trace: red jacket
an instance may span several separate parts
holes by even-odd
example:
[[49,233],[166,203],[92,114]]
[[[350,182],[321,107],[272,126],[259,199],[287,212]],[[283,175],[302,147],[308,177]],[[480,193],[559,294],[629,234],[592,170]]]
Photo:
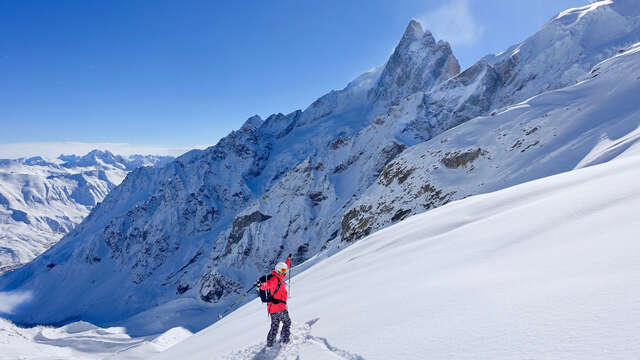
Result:
[[[266,290],[268,289],[273,298],[278,300],[287,301],[288,295],[285,282],[285,276],[280,275],[274,269],[272,272],[273,276],[266,282],[261,284],[260,289],[262,290]],[[267,305],[267,310],[269,314],[271,314],[281,311],[288,309],[286,303],[279,303],[275,304],[270,302]],[[278,289],[277,293],[273,293],[278,286],[278,280],[280,280],[281,284],[280,288]],[[290,259],[287,258],[285,262],[288,268],[290,268]]]

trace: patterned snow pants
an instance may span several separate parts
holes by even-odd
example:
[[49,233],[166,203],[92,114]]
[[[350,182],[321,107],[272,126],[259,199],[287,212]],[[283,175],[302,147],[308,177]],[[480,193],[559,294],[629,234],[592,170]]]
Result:
[[281,332],[280,343],[289,343],[291,321],[287,310],[284,310],[271,314],[271,325],[270,330],[267,337],[267,346],[272,346],[277,334],[279,327],[281,321],[283,325]]

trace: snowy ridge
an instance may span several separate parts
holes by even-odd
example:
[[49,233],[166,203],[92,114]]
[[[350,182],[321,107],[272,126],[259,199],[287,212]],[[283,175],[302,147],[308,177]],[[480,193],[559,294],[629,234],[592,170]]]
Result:
[[[102,325],[126,320],[138,334],[154,333],[181,325],[196,331],[212,320],[201,314],[221,311],[250,283],[290,251],[300,261],[325,257],[376,230],[416,213],[466,196],[499,189],[536,178],[568,171],[609,145],[598,140],[604,135],[634,145],[637,104],[628,100],[638,93],[636,80],[624,71],[637,72],[637,55],[628,45],[640,41],[637,25],[637,5],[627,0],[603,4],[566,25],[564,15],[550,22],[534,36],[501,55],[486,58],[461,73],[447,43],[437,41],[416,22],[411,22],[387,64],[358,78],[343,89],[326,94],[303,111],[273,115],[265,119],[253,117],[210,149],[191,151],[161,169],[142,168],[131,172],[89,216],[59,243],[27,266],[0,278],[0,289],[31,291],[35,297],[15,310],[11,318],[22,323],[63,322],[79,318]],[[591,36],[613,21],[627,24],[604,39]],[[627,56],[615,56],[610,64],[590,74],[593,65],[618,53],[627,48]],[[608,160],[633,147],[618,147],[595,163]],[[608,92],[619,107],[609,106],[595,95]],[[501,120],[507,124],[506,135],[497,136]],[[575,62],[557,61],[556,51]],[[533,174],[528,170],[532,162],[538,166]],[[553,48],[558,41],[567,43],[561,48]],[[171,316],[157,317],[170,309]],[[403,193],[401,202],[392,198]],[[614,117],[602,115],[615,110]],[[588,107],[585,98],[595,105]]]
[[640,11],[636,0],[596,1],[584,7],[566,10],[552,19],[530,38],[498,55],[488,56],[484,59],[502,75],[504,86],[496,96],[503,104],[518,102],[548,90],[556,89],[575,84],[578,79],[589,71],[596,64],[616,54],[619,50],[627,47],[639,41],[640,33]]
[[169,157],[147,156],[138,155],[127,158],[98,150],[94,150],[85,156],[63,155],[53,161],[40,157],[12,160],[4,159],[0,161],[0,273],[19,266],[34,258],[56,242],[82,220],[96,204],[103,200],[107,193],[121,182],[129,171],[141,166],[162,165],[173,159]]

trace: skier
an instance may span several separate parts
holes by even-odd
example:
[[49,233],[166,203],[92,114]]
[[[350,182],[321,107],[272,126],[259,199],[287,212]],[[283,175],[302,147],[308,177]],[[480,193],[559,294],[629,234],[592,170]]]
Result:
[[278,331],[281,321],[283,325],[281,332],[280,343],[285,344],[289,342],[291,321],[288,312],[286,302],[288,294],[285,283],[285,278],[289,270],[292,255],[290,253],[285,262],[280,262],[276,264],[275,268],[272,272],[272,276],[266,281],[259,283],[259,290],[266,290],[269,294],[269,301],[267,304],[267,310],[271,318],[271,326],[267,338],[267,347],[272,347]]

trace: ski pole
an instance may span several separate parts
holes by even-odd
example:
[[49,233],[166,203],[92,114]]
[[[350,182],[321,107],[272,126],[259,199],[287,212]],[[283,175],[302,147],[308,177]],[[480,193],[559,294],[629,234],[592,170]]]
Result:
[[[292,266],[290,266],[290,268],[288,272],[288,277],[289,287],[288,296],[291,296],[291,270]],[[289,258],[291,262],[292,254],[289,254],[288,258]]]
[[255,282],[247,291],[243,294],[233,303],[224,311],[218,315],[218,318],[221,319],[228,312],[237,304],[256,286]]
[[288,277],[288,296],[291,297],[291,270],[289,270]]

